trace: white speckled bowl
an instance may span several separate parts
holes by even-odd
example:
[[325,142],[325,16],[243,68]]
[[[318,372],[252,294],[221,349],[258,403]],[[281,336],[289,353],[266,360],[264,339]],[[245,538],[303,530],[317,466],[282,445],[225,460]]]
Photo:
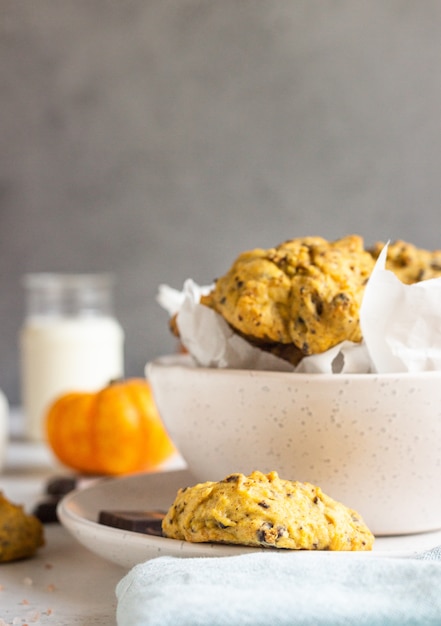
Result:
[[198,480],[218,480],[233,472],[248,473],[256,469],[266,472],[275,469],[282,478],[312,482],[320,486],[325,493],[358,511],[376,535],[408,534],[441,528],[441,372],[410,374],[355,374],[347,375],[301,374],[238,370],[220,370],[194,367],[189,356],[161,357],[147,365],[146,370],[161,415],[171,435]]

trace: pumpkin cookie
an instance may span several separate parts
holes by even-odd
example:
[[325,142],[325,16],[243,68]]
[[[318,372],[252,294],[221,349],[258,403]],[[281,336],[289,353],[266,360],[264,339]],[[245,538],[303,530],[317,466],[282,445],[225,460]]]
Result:
[[323,352],[344,340],[361,341],[361,333],[359,323],[359,311],[365,286],[374,266],[373,256],[364,249],[362,237],[352,235],[331,243],[320,237],[308,237],[291,240],[270,249],[257,249],[242,253],[224,276],[216,280],[214,288],[208,296],[202,298],[201,302],[217,311],[239,333],[252,342],[278,353],[288,346],[294,346],[293,354],[296,361],[305,355]]
[[312,550],[367,551],[372,549],[374,537],[357,513],[324,494],[320,488],[308,483],[296,482],[280,479],[276,471],[266,474],[256,471],[248,476],[239,473],[228,476],[220,482],[205,482],[189,488],[180,489],[162,524],[164,536],[194,542],[207,542],[237,544],[248,546],[282,548],[297,550]]
[[37,549],[44,545],[43,527],[40,521],[33,515],[28,515],[24,512],[23,507],[12,503],[4,497],[0,491],[0,562],[6,562],[33,556]]
[[[401,281],[406,284],[410,284],[433,278],[437,278],[441,276],[441,250],[430,251],[418,248],[412,244],[404,241],[398,240],[388,246],[386,262],[386,268],[394,272]],[[382,242],[377,242],[370,251],[376,261],[385,244]]]

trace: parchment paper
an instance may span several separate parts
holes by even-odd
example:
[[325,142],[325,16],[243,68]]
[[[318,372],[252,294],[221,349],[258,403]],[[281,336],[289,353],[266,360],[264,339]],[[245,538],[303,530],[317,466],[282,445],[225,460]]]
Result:
[[199,303],[201,294],[210,292],[212,286],[201,287],[190,279],[185,281],[182,292],[165,285],[160,286],[157,300],[170,316],[175,315],[181,341],[198,365],[206,367],[306,372],[311,373],[368,373],[441,370],[441,279],[433,279],[409,285],[402,283],[393,272],[385,269],[387,244],[380,255],[365,290],[359,318],[364,341],[358,344],[346,341],[321,354],[305,357],[296,368],[284,360],[253,346],[236,334],[218,313]]

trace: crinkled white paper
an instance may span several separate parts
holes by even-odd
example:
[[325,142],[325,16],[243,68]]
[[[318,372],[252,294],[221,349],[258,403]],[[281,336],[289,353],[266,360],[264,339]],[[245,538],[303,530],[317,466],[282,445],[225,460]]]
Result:
[[289,363],[253,346],[236,334],[220,315],[208,307],[199,303],[201,295],[210,291],[212,287],[201,287],[189,278],[184,284],[182,293],[164,285],[160,286],[158,301],[171,315],[177,315],[176,322],[179,330],[180,340],[182,344],[200,366],[226,368],[285,371],[291,371],[295,368]]
[[159,289],[158,302],[171,315],[175,315],[182,344],[200,366],[225,368],[304,372],[309,373],[355,373],[441,370],[441,279],[433,279],[410,285],[403,284],[393,272],[385,269],[387,246],[385,246],[377,261],[373,272],[366,287],[360,313],[360,323],[364,342],[359,344],[345,341],[324,353],[303,358],[296,368],[284,360],[251,345],[233,331],[221,316],[211,309],[199,303],[201,295],[210,291],[212,286],[199,287],[191,278],[185,281],[182,292],[162,284]]
[[409,285],[403,284],[393,272],[385,269],[387,248],[385,247],[380,255],[366,288],[360,314],[360,322],[363,337],[368,350],[374,371],[381,372],[413,372],[433,370],[441,370],[441,278],[427,280]]

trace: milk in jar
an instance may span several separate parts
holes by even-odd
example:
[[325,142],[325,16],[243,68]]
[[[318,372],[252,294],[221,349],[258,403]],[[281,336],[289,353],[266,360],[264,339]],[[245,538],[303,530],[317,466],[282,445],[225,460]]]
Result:
[[44,420],[48,407],[59,395],[72,391],[96,391],[115,379],[122,377],[124,372],[124,333],[113,313],[113,277],[108,274],[28,274],[24,279],[27,299],[27,313],[20,336],[22,400],[27,437],[34,440],[46,439]]

